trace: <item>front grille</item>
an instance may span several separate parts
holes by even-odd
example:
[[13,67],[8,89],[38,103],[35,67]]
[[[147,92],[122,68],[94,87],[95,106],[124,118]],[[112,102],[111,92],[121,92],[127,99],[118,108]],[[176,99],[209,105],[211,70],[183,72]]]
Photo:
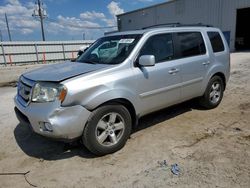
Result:
[[21,102],[25,104],[23,105],[27,105],[30,101],[31,100],[32,88],[34,84],[34,82],[21,76],[20,80],[19,78],[18,89],[18,95],[21,99],[22,100]]

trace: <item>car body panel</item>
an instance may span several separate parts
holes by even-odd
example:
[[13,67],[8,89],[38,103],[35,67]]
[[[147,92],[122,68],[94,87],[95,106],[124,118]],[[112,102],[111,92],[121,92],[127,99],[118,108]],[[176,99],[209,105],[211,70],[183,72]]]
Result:
[[[29,106],[25,107],[20,104],[18,100],[18,95],[14,99],[15,105],[22,114],[26,116],[30,123],[33,131],[39,134],[44,136],[58,139],[69,140],[80,137],[83,131],[85,125],[91,112],[79,105],[72,106],[68,107],[61,107],[58,102],[46,103],[31,103]],[[53,132],[46,130],[43,123],[50,123],[53,128]]]
[[136,67],[134,70],[135,74],[135,78],[137,85],[136,90],[141,102],[140,115],[143,115],[173,104],[180,100],[181,82],[181,77],[179,72],[172,74],[168,73],[173,69],[177,69],[180,70],[180,66],[178,62],[174,61],[164,62],[158,63],[151,67]]
[[66,61],[68,62],[54,64],[45,66],[44,67],[33,70],[24,74],[25,77],[32,80],[41,81],[59,82],[69,78],[88,73],[101,69],[102,69],[109,66],[108,65],[100,64],[91,64],[76,62],[72,63],[74,62]]
[[[76,78],[73,78],[69,80],[64,80],[63,84],[70,89],[68,89],[68,93],[62,105],[65,106],[69,106],[79,104],[90,110],[92,110],[104,103],[113,99],[123,98],[132,102],[134,105],[138,99],[137,95],[135,91],[136,86],[136,82],[132,79],[133,73],[130,66],[124,65],[116,65],[109,68],[111,69],[106,69],[105,71],[97,72],[88,76]],[[85,83],[80,87],[76,87],[82,84],[80,83]],[[115,81],[119,78],[119,83]],[[137,104],[134,109],[139,110],[139,108],[136,108]]]

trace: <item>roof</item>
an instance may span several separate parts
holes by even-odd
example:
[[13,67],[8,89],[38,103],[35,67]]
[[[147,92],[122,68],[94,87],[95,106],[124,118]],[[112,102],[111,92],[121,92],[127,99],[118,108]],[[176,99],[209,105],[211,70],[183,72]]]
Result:
[[135,30],[119,32],[114,33],[106,35],[107,36],[125,35],[142,34],[153,32],[161,32],[167,31],[171,32],[180,31],[189,31],[187,30],[193,31],[210,30],[217,30],[217,28],[212,27],[196,26],[184,26],[182,27],[160,27],[144,29],[139,30]]
[[165,4],[169,4],[174,2],[178,0],[168,0],[168,1],[161,3],[157,4],[142,8],[130,11],[120,14],[116,15],[118,17],[129,14],[135,12],[143,11],[143,10],[152,8],[160,6]]

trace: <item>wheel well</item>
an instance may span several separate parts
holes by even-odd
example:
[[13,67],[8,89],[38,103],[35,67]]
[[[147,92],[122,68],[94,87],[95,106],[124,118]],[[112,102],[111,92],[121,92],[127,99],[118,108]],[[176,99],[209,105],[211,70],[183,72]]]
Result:
[[224,86],[224,91],[226,87],[226,79],[224,74],[220,72],[219,72],[215,74],[211,77],[218,76],[222,79]]
[[113,99],[102,104],[97,107],[98,109],[98,107],[110,104],[120,104],[126,107],[130,114],[132,119],[132,127],[135,128],[137,126],[138,122],[138,117],[137,117],[135,109],[133,105],[129,100],[122,98],[116,98],[118,99]]

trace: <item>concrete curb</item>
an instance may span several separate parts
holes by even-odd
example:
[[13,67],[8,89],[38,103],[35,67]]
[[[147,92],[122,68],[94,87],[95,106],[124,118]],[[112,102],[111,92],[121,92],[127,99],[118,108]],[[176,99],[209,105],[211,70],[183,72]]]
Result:
[[36,64],[34,65],[20,65],[14,66],[16,65],[10,66],[6,66],[8,67],[2,66],[0,68],[0,87],[9,86],[14,86],[18,79],[20,75],[24,73],[40,67],[48,65],[46,64]]

